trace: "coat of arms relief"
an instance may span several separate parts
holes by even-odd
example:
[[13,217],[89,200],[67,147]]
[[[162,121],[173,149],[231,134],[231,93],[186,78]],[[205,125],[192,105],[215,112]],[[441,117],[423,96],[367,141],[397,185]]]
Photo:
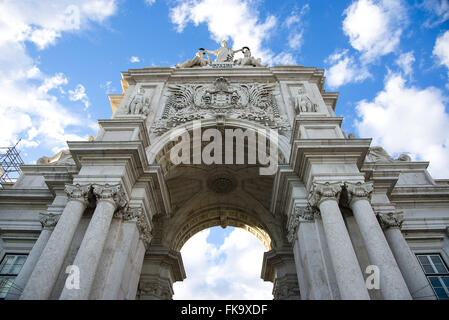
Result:
[[160,135],[177,126],[186,122],[203,119],[213,118],[219,115],[223,115],[229,118],[244,119],[256,122],[267,127],[284,131],[290,130],[290,126],[286,117],[280,116],[276,100],[273,92],[276,88],[276,84],[270,83],[245,83],[231,84],[224,77],[219,77],[211,84],[200,83],[194,84],[177,84],[169,85],[167,89],[167,98],[163,114],[159,120],[155,122],[152,130],[156,135]]

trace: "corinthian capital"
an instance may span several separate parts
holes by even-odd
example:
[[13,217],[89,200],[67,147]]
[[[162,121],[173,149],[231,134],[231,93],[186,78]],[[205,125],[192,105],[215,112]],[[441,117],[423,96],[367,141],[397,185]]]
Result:
[[288,230],[287,238],[290,243],[293,243],[296,239],[297,230],[300,223],[306,222],[310,222],[314,221],[314,218],[316,210],[309,205],[306,207],[295,207],[294,212],[290,216],[287,223],[287,232]]
[[349,202],[355,199],[365,198],[369,201],[371,196],[373,189],[374,191],[373,184],[369,182],[368,183],[364,182],[345,182],[345,187],[348,193]]
[[107,184],[103,185],[97,184],[93,184],[93,192],[95,196],[96,196],[98,200],[107,200],[111,201],[115,204],[116,208],[124,208],[127,204],[126,196],[122,189],[120,184],[112,185]]
[[56,225],[58,221],[60,216],[59,214],[47,213],[41,213],[39,214],[40,218],[40,220],[39,218],[41,224],[44,229],[53,229]]
[[314,182],[310,194],[310,198],[309,202],[310,202],[312,206],[318,207],[321,202],[325,200],[333,199],[337,201],[339,200],[340,195],[342,188],[342,182],[328,182],[322,183]]
[[394,212],[380,212],[376,213],[376,215],[380,224],[383,229],[390,228],[398,228],[400,229],[404,220],[401,214],[397,212],[392,211]]
[[87,201],[88,194],[90,190],[91,186],[92,185],[86,184],[88,185],[82,185],[78,184],[72,185],[67,184],[66,186],[65,184],[65,191],[67,194],[70,200],[74,200]]

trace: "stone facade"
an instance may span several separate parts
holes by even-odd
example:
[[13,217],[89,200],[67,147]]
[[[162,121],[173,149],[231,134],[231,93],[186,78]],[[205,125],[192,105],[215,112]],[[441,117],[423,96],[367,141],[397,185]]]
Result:
[[[173,295],[172,283],[186,278],[180,251],[182,246],[194,233],[213,226],[233,226],[243,228],[255,235],[266,247],[261,273],[263,279],[274,283],[273,295],[275,299],[436,299],[433,291],[414,254],[436,253],[449,264],[449,180],[435,180],[428,174],[426,162],[412,162],[405,154],[394,160],[380,147],[371,147],[371,139],[357,139],[341,130],[342,119],[334,114],[338,93],[324,92],[324,71],[309,67],[297,66],[264,67],[245,48],[243,60],[210,62],[203,58],[204,52],[176,67],[132,69],[122,73],[123,94],[109,95],[113,113],[111,119],[98,120],[100,128],[97,137],[88,141],[68,141],[69,149],[57,157],[40,159],[36,165],[24,165],[21,176],[15,184],[0,190],[0,260],[7,254],[28,254],[27,259],[6,299],[171,299]],[[184,129],[191,135],[195,120],[201,120],[200,134],[206,128],[254,130],[269,128],[278,132],[278,166],[275,175],[260,175],[255,164],[174,164],[169,157],[175,145],[170,136],[175,130]],[[365,269],[373,264],[380,269],[380,289],[367,289]],[[81,275],[78,290],[67,286],[71,266],[77,266]],[[193,135],[192,143],[205,144],[202,139]],[[249,154],[251,146],[245,145],[244,152]]]

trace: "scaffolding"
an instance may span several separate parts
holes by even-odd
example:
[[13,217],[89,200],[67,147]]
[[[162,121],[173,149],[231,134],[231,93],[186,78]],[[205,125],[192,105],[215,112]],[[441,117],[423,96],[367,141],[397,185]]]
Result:
[[20,166],[24,164],[24,162],[20,156],[17,146],[21,140],[20,140],[12,147],[0,147],[0,187],[3,188],[3,184],[7,183],[11,183],[15,182],[20,175],[21,171]]

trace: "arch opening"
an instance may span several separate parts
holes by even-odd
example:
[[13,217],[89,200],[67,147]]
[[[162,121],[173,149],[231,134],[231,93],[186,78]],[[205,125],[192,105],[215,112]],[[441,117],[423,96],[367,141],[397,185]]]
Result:
[[174,282],[173,287],[174,292],[173,299],[212,299],[224,299],[228,300],[237,299],[247,300],[252,299],[269,300],[273,299],[273,283],[265,281],[261,278],[261,272],[263,256],[266,249],[260,240],[247,230],[242,228],[229,226],[225,228],[216,226],[201,230],[193,235],[180,249],[186,273],[186,279],[181,282]]

